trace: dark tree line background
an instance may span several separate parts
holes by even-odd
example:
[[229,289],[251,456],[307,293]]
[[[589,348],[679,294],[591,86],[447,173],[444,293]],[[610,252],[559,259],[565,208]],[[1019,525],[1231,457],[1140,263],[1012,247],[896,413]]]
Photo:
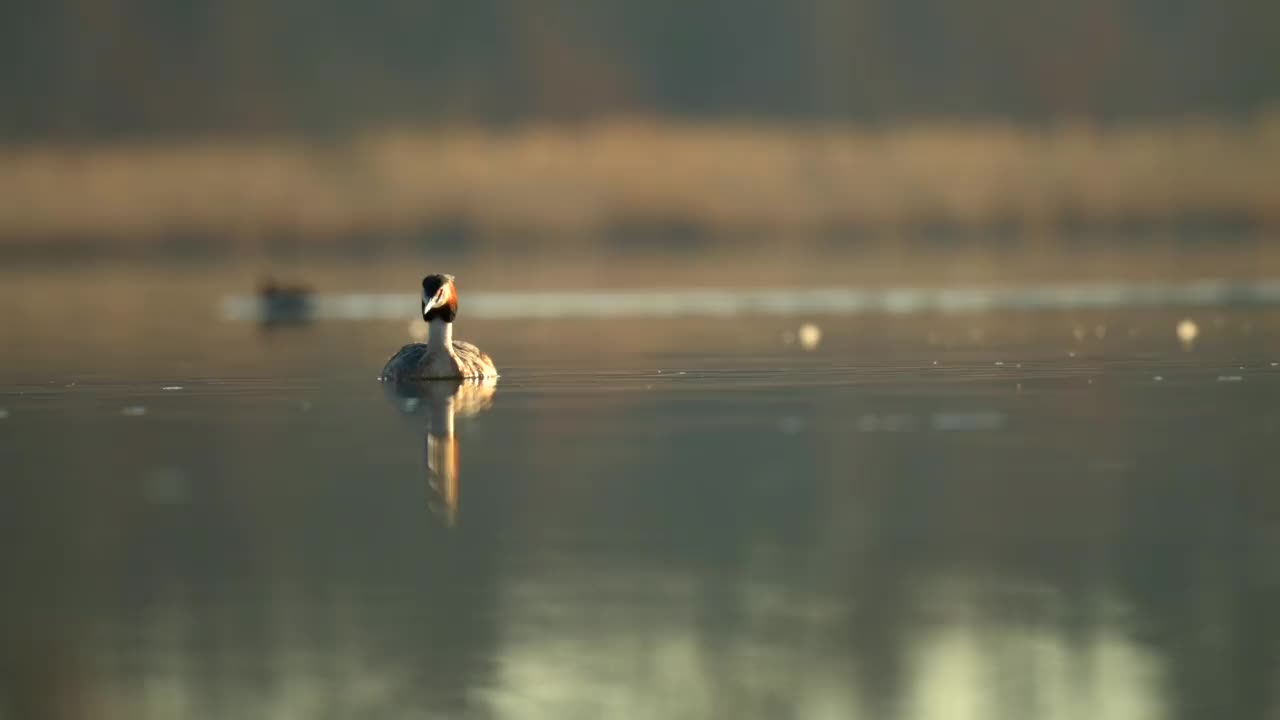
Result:
[[324,134],[397,123],[570,120],[617,112],[663,113],[687,117],[881,121],[907,117],[1005,117],[1031,122],[1070,115],[1107,119],[1207,113],[1238,116],[1280,99],[1280,3],[1275,0],[740,0],[374,0],[330,3],[296,0],[45,0],[0,6],[0,141],[75,140],[144,134],[237,131]]

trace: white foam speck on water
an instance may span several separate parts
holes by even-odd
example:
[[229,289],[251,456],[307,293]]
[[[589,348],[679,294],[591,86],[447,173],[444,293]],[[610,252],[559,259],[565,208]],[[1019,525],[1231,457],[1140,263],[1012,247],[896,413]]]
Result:
[[996,366],[1003,366],[1005,363],[1002,361],[995,361],[994,364]]
[[804,323],[798,330],[798,338],[802,347],[806,350],[812,351],[818,347],[821,342],[822,336],[822,332],[819,326],[813,323]]
[[121,415],[128,417],[133,417],[144,416],[148,410],[143,406],[126,406],[120,410]]
[[[845,287],[742,289],[666,288],[619,290],[467,292],[465,311],[468,317],[498,319],[585,317],[714,317],[809,314],[844,315],[877,313],[895,315],[931,313],[958,314],[1006,310],[1085,310],[1125,307],[1218,307],[1230,305],[1280,305],[1280,280],[1249,282],[1206,280],[1182,284],[1090,284],[1011,287],[869,288]],[[421,309],[417,294],[352,293],[313,296],[313,316],[319,320],[410,319]],[[257,321],[266,317],[260,297],[245,294],[226,297],[222,303],[222,315],[228,319]],[[1088,328],[1076,327],[1072,332],[1081,342],[1089,333]],[[1106,328],[1092,327],[1095,336],[1105,335]]]
[[1163,376],[1157,375],[1153,377],[1153,381],[1160,382],[1164,380]]
[[165,386],[161,388],[164,391],[179,391],[185,389],[181,386]]
[[1193,345],[1199,334],[1199,326],[1191,318],[1185,318],[1176,325],[1175,330],[1175,334],[1184,347],[1189,349]]

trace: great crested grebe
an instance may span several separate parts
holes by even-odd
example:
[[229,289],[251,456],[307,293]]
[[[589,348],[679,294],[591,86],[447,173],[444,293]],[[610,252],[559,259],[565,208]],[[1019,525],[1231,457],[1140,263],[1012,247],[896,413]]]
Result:
[[258,293],[259,299],[260,322],[266,327],[279,325],[302,324],[310,322],[314,310],[312,298],[312,289],[305,285],[288,285],[277,282],[272,276],[266,276],[260,284]]
[[458,312],[458,297],[453,275],[434,274],[424,278],[422,284],[421,310],[424,321],[428,324],[427,342],[406,345],[388,360],[382,371],[382,381],[398,382],[418,380],[498,377],[497,370],[489,356],[470,343],[452,340],[452,324]]

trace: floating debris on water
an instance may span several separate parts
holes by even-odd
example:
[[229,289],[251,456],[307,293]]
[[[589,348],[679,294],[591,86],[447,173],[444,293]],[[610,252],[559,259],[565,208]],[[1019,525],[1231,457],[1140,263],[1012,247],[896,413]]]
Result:
[[805,350],[815,350],[819,345],[822,338],[822,332],[819,326],[813,323],[803,323],[798,330],[798,338],[801,345]]
[[1191,318],[1186,318],[1179,322],[1175,329],[1176,334],[1179,340],[1186,349],[1190,349],[1199,335],[1199,327]]
[[1222,382],[1239,382],[1243,380],[1243,377],[1239,375],[1221,375],[1217,377],[1217,381]]
[[122,408],[120,412],[122,416],[133,417],[144,416],[148,410],[143,406],[127,406]]

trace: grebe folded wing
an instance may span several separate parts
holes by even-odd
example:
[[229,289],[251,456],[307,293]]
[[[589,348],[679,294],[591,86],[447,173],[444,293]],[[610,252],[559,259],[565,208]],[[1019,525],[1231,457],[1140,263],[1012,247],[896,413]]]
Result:
[[462,377],[475,378],[496,377],[498,373],[492,359],[473,344],[465,341],[453,341],[454,354]]
[[383,368],[380,379],[384,381],[397,382],[415,379],[420,371],[427,366],[426,357],[431,349],[425,344],[415,343],[406,345],[388,359]]

